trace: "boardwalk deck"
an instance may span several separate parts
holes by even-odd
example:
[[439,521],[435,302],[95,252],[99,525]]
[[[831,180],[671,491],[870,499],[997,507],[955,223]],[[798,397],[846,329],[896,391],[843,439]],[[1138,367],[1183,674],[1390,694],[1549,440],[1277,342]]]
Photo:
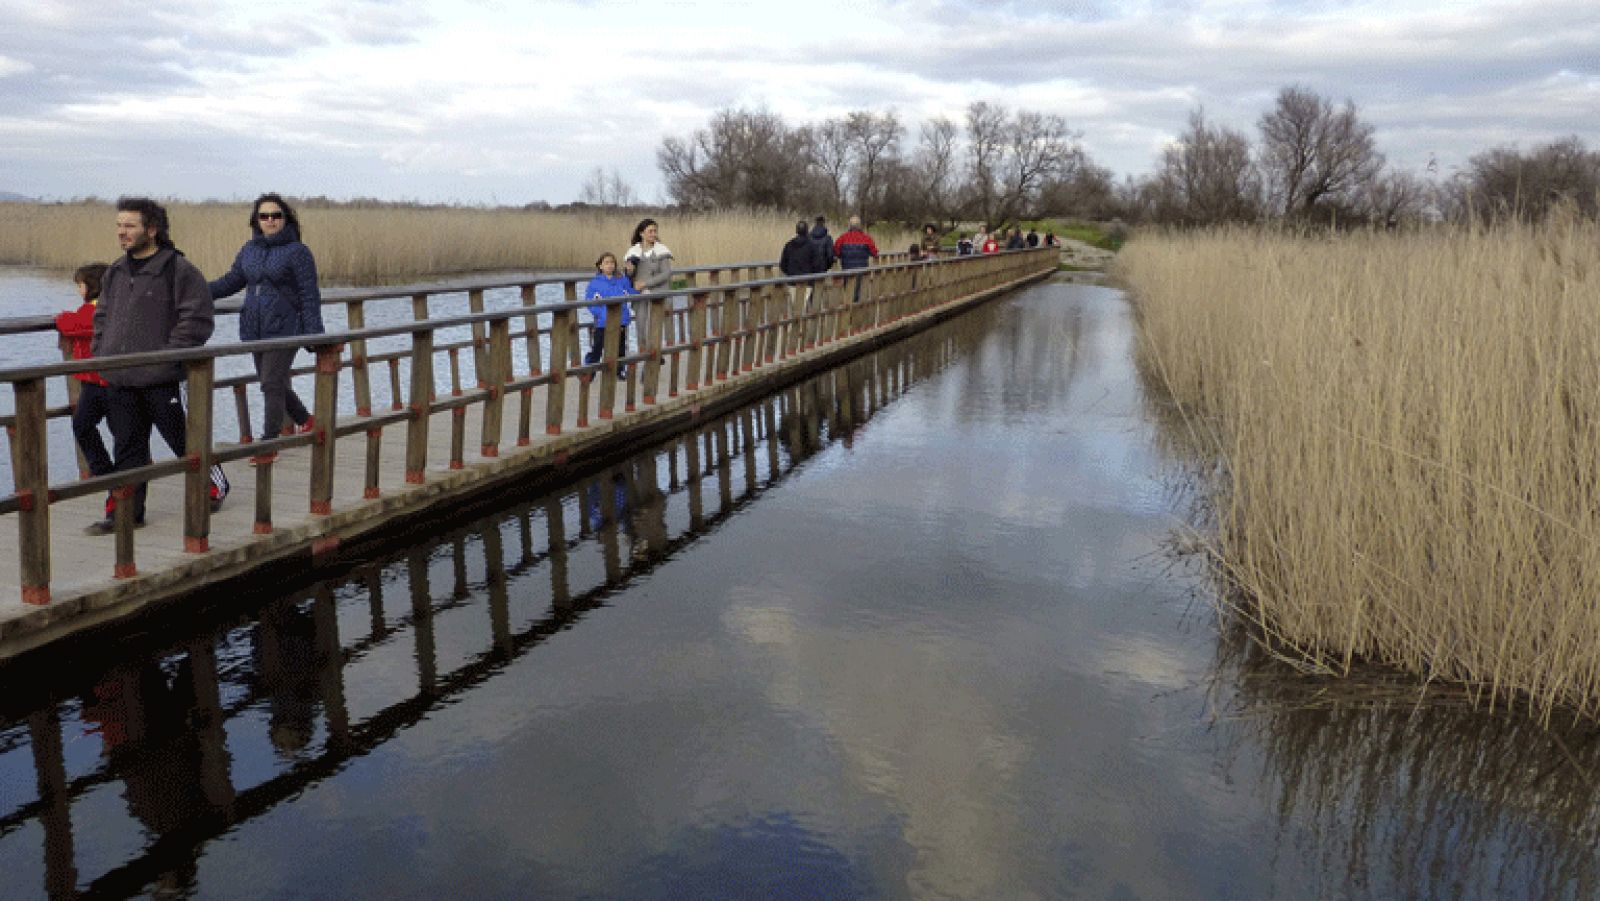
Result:
[[[405,483],[406,431],[403,422],[382,431],[380,497],[364,498],[367,438],[364,433],[349,434],[336,441],[331,514],[312,515],[310,497],[312,447],[283,451],[272,472],[273,532],[254,534],[256,472],[241,461],[227,464],[233,490],[221,510],[212,516],[208,550],[196,553],[185,550],[182,480],[168,478],[150,483],[146,526],[134,532],[138,574],[130,578],[113,578],[115,538],[84,535],[83,528],[102,517],[102,497],[93,496],[55,502],[50,508],[51,604],[23,604],[20,568],[0,565],[0,660],[249,574],[270,562],[303,556],[308,567],[322,554],[353,538],[379,532],[401,520],[458,503],[468,496],[551,470],[618,442],[633,441],[679,428],[702,416],[771,391],[820,368],[867,351],[1053,271],[1053,261],[1040,261],[945,303],[720,381],[624,412],[620,385],[614,419],[592,418],[580,428],[577,380],[567,379],[561,434],[544,434],[547,388],[533,388],[530,443],[516,447],[517,395],[507,396],[499,454],[486,457],[479,453],[484,405],[466,406],[463,466],[452,470],[452,411],[437,412],[429,417],[427,464],[422,484]],[[0,516],[0,552],[14,560],[19,543],[19,516]],[[590,388],[598,398],[598,380]]]

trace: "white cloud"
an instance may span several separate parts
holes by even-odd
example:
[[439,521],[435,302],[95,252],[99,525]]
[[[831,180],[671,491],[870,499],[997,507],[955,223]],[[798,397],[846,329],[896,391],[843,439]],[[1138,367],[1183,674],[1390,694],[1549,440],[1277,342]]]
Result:
[[[271,179],[284,154],[329,154],[328,165],[304,165],[291,192],[377,194],[396,184],[418,198],[570,200],[593,165],[619,169],[646,197],[658,191],[653,152],[663,136],[696,129],[721,105],[763,105],[798,123],[861,108],[896,109],[909,124],[934,115],[958,116],[970,100],[986,99],[1065,115],[1096,160],[1120,172],[1142,172],[1196,104],[1220,122],[1249,130],[1278,88],[1293,81],[1356,103],[1377,127],[1381,147],[1395,161],[1456,163],[1498,142],[1531,144],[1574,132],[1593,141],[1600,88],[1600,9],[1587,0],[1434,4],[1280,0],[1100,2],[818,2],[796,17],[790,8],[690,0],[653,7],[647,23],[627,8],[584,2],[542,2],[332,0],[288,16],[270,15],[255,4],[185,0],[152,8],[121,0],[35,4],[0,0],[9,28],[0,39],[0,118],[15,125],[0,142],[15,164],[0,189],[55,196],[118,193],[127,174],[148,169],[132,153],[150,148],[129,133],[202,162],[228,153],[231,165],[170,165],[170,172],[214,173],[148,188],[172,195],[228,195],[253,190],[221,179]],[[111,164],[86,167],[72,158],[87,141]]]

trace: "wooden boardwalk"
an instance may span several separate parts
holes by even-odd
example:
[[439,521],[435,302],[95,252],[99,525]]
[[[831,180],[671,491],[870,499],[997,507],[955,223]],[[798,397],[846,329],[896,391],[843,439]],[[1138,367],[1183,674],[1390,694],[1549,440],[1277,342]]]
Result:
[[[900,305],[873,313],[881,325],[843,330],[835,340],[786,353],[781,342],[772,362],[761,359],[761,330],[793,327],[792,311],[744,321],[743,340],[755,343],[754,365],[740,372],[737,344],[728,377],[690,389],[685,375],[676,396],[668,396],[665,360],[654,400],[625,412],[623,384],[618,384],[613,418],[598,418],[599,378],[584,387],[576,377],[563,377],[560,398],[549,384],[531,387],[528,443],[517,446],[520,393],[506,392],[497,453],[484,456],[481,437],[487,403],[467,402],[449,410],[450,393],[437,394],[426,421],[426,468],[407,479],[407,421],[392,421],[380,429],[367,429],[356,417],[339,416],[341,435],[332,447],[331,493],[322,514],[313,514],[314,454],[328,452],[309,444],[283,451],[271,469],[271,532],[257,534],[257,471],[240,459],[225,464],[233,488],[221,510],[211,515],[203,551],[185,536],[185,479],[170,476],[150,481],[146,526],[133,531],[137,574],[116,575],[116,536],[86,536],[83,529],[103,516],[103,493],[51,502],[48,515],[49,604],[24,603],[24,566],[0,565],[0,660],[232,580],[245,580],[271,562],[310,566],[341,544],[463,502],[467,498],[536,477],[612,446],[666,434],[929,325],[973,305],[1055,271],[1054,254],[1021,251],[977,264],[952,261],[919,269],[894,267],[907,277],[894,282],[886,272],[873,296]],[[16,560],[25,525],[16,513],[0,516],[0,560]],[[378,496],[367,496],[371,433],[378,432]],[[723,285],[721,291],[776,291],[781,298],[785,283]],[[561,399],[559,435],[546,428],[549,404]],[[661,345],[663,353],[689,359],[689,347]],[[645,364],[635,365],[635,379],[644,380]],[[713,360],[716,348],[705,347],[706,360]],[[450,463],[459,446],[459,469]],[[739,336],[731,326],[718,334]]]

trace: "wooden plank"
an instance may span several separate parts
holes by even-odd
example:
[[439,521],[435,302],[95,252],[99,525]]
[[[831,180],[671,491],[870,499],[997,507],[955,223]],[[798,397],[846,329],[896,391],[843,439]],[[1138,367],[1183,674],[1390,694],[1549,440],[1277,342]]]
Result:
[[212,415],[214,371],[214,360],[209,359],[186,364],[188,401],[185,449],[191,466],[185,477],[184,506],[184,551],[191,553],[205,553],[209,548],[210,520],[210,468],[212,461]]
[[41,379],[32,379],[14,383],[16,422],[12,437],[14,452],[14,479],[17,494],[25,499],[18,516],[18,545],[21,579],[21,599],[27,605],[47,605],[51,599],[50,507],[48,485],[48,452],[45,411],[45,382]]

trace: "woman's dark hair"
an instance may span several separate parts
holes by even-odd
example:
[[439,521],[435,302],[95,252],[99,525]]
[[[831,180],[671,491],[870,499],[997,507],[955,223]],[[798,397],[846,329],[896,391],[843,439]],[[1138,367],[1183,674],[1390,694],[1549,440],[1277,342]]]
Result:
[[648,218],[641,220],[634,230],[630,242],[630,246],[640,243],[643,231],[651,225],[658,225],[655,219]]
[[924,223],[923,229],[924,233],[931,232],[937,234],[938,230],[936,223]]
[[594,265],[596,270],[599,271],[604,260],[609,256],[615,264],[618,261],[616,255],[609,251],[605,251],[596,260]]
[[100,296],[104,274],[108,268],[107,264],[99,263],[91,263],[78,267],[73,274],[73,282],[85,284],[86,290],[86,299],[93,302]]
[[284,213],[285,226],[293,228],[297,236],[303,236],[295,211],[283,197],[276,193],[266,193],[259,196],[253,204],[249,219],[249,224],[253,233],[257,235],[263,234],[257,217],[262,204],[268,202],[278,205]]
[[173,247],[169,232],[169,220],[167,212],[163,206],[148,198],[142,197],[120,197],[117,203],[117,212],[134,212],[139,214],[144,228],[156,228],[155,241],[158,247]]

